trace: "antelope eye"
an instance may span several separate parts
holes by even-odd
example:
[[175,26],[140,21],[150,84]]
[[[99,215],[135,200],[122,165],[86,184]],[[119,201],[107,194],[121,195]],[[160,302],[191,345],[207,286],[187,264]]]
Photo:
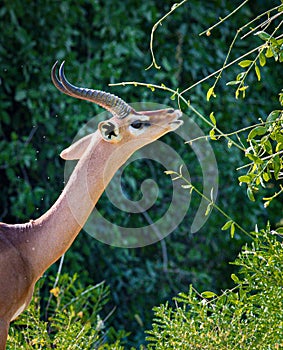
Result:
[[131,128],[132,127],[135,129],[140,129],[143,125],[143,123],[141,121],[137,120],[135,121],[131,124]]

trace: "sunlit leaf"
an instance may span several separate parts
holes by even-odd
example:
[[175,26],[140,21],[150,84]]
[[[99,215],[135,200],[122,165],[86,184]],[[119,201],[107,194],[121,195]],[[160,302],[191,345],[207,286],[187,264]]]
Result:
[[209,135],[212,141],[213,140],[217,140],[215,136],[215,129],[211,129],[209,133]]
[[250,183],[251,181],[251,177],[247,175],[243,175],[239,177],[238,178],[239,182]]
[[237,64],[243,68],[247,67],[251,65],[253,61],[249,60],[244,60],[240,62]]
[[271,48],[272,47],[268,47],[265,54],[266,57],[269,58],[273,57],[273,52]]
[[267,33],[263,31],[258,31],[260,32],[255,33],[255,35],[259,36],[262,40],[267,41],[269,40],[271,36]]
[[260,64],[262,67],[265,66],[266,62],[266,58],[262,50],[259,55],[259,60]]
[[255,200],[254,194],[251,188],[249,186],[247,189],[247,195],[250,200],[254,202]]
[[262,135],[266,134],[267,128],[266,126],[258,126],[256,127],[250,131],[250,132],[247,139],[249,141],[255,138],[255,136]]
[[212,86],[207,92],[207,97],[206,95],[207,101],[209,101],[211,96],[216,97],[216,96],[214,92],[214,86]]
[[209,203],[209,204],[206,209],[205,216],[207,216],[210,212],[213,205],[213,203]]
[[261,75],[259,67],[256,65],[255,66],[255,70],[257,77],[258,81],[262,80],[261,79]]
[[238,277],[234,274],[231,274],[231,278],[235,283],[239,283],[240,281]]
[[239,81],[235,80],[234,81],[230,81],[226,83],[227,86],[231,85],[235,85],[240,84],[240,81],[238,80]]
[[274,176],[275,179],[278,180],[278,178],[280,171],[282,167],[282,160],[281,160],[279,155],[275,155],[277,156],[274,156],[273,160]]
[[273,122],[277,120],[282,112],[283,111],[277,110],[275,110],[273,111],[269,114],[267,118],[267,122]]
[[248,154],[250,153],[246,154],[247,157],[254,162],[254,163],[259,165],[263,163],[263,160],[257,156],[252,154]]
[[209,116],[209,117],[213,124],[214,125],[216,126],[216,120],[214,116],[214,112],[211,112]]
[[222,227],[221,230],[226,230],[230,228],[233,222],[233,220],[231,220],[227,221]]
[[262,176],[264,180],[264,181],[268,182],[270,178],[269,174],[266,172],[265,173],[264,172]]
[[204,291],[206,292],[202,292],[201,295],[203,298],[209,299],[214,297],[218,295],[213,292],[209,291]]
[[233,222],[230,228],[230,234],[231,238],[234,238],[235,228],[235,223]]

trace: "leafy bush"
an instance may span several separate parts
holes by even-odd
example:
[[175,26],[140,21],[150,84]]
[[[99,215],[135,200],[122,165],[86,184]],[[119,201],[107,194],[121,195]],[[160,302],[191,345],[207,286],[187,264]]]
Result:
[[[37,286],[31,305],[11,326],[8,339],[7,349],[51,349],[55,348],[62,349],[113,349],[120,350],[122,347],[120,340],[126,337],[126,333],[122,331],[117,332],[111,327],[107,326],[107,319],[111,316],[112,312],[106,316],[105,311],[105,307],[109,299],[109,288],[105,287],[104,283],[90,286],[86,288],[81,286],[78,280],[78,275],[71,276],[65,274],[57,276],[56,280],[52,276],[42,279]],[[49,298],[45,300],[40,296],[40,286],[43,282],[48,283],[50,290]]]
[[178,297],[174,298],[175,307],[170,306],[169,303],[154,308],[155,316],[152,330],[148,332],[148,349],[246,349],[281,349],[283,345],[283,315],[282,311],[283,303],[283,274],[282,270],[283,260],[282,238],[279,234],[268,227],[267,229],[252,233],[253,239],[252,244],[245,245],[234,264],[240,268],[239,273],[230,275],[237,286],[218,295],[213,292],[207,291],[200,294],[191,286],[188,293],[180,293]]

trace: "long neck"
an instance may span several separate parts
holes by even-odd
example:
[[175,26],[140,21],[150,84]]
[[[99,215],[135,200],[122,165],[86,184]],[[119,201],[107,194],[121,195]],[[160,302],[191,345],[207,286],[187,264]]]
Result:
[[37,278],[68,249],[80,231],[104,190],[117,170],[130,156],[134,152],[128,147],[119,147],[104,141],[103,141],[97,133],[84,155],[79,161],[68,182],[65,188],[60,196],[53,206],[42,216],[33,222],[31,233],[31,259],[35,270],[38,274]]

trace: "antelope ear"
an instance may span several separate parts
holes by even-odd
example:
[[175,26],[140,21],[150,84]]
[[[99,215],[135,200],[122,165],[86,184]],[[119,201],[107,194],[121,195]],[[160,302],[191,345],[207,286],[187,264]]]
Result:
[[122,138],[119,128],[118,124],[117,124],[113,121],[103,121],[99,123],[98,128],[104,140],[108,142],[114,143],[119,142]]
[[89,145],[94,134],[92,133],[80,139],[73,144],[69,147],[64,150],[60,153],[60,157],[63,159],[68,160],[73,160],[80,159]]

